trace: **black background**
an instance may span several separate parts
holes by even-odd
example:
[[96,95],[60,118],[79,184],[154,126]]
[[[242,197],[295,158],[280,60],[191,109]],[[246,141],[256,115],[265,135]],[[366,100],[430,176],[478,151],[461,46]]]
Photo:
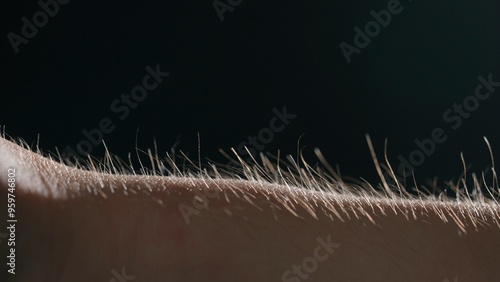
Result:
[[[201,138],[201,157],[224,161],[217,149],[228,151],[269,125],[274,108],[281,109],[286,106],[289,112],[298,116],[264,148],[274,154],[279,148],[282,154],[296,154],[298,139],[308,160],[315,164],[313,149],[318,146],[332,165],[339,165],[343,174],[376,181],[375,169],[364,136],[370,134],[378,153],[382,156],[384,139],[388,139],[390,160],[397,166],[399,154],[406,157],[417,148],[413,140],[429,138],[434,128],[442,128],[448,137],[415,171],[417,180],[423,182],[438,175],[440,181],[457,178],[462,171],[460,151],[473,171],[481,172],[489,163],[489,154],[482,137],[487,135],[495,151],[500,152],[499,120],[500,88],[486,100],[455,130],[442,118],[445,111],[474,93],[478,76],[492,74],[495,81],[500,81],[500,1],[400,1],[403,8],[359,54],[353,54],[349,65],[338,45],[343,41],[353,46],[354,26],[362,28],[373,19],[369,11],[387,9],[388,0],[366,1],[243,1],[230,12],[225,12],[221,21],[211,1],[102,1],[96,2],[72,0],[60,8],[27,44],[21,44],[16,55],[7,35],[10,31],[21,36],[22,17],[33,20],[33,14],[41,9],[36,1],[5,1],[2,31],[2,101],[0,105],[0,124],[5,125],[6,133],[33,143],[40,137],[40,148],[49,152],[75,146],[85,138],[81,131],[97,128],[102,118],[110,118],[116,127],[112,133],[104,134],[104,140],[112,152],[123,158],[137,146],[141,149],[151,148],[155,139],[161,154],[173,146],[197,160],[198,132]],[[121,121],[110,108],[111,102],[141,83],[147,66],[157,65],[171,74]],[[103,145],[93,147],[92,155],[103,155]]]

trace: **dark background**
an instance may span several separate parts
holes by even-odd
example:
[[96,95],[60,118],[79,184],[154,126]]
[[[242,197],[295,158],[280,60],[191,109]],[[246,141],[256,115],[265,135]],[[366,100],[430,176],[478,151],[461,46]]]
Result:
[[[500,88],[486,100],[455,130],[442,118],[445,111],[474,93],[479,74],[486,78],[491,73],[494,81],[500,81],[500,2],[493,0],[473,1],[400,1],[403,8],[360,53],[351,55],[352,62],[348,64],[339,46],[342,41],[352,45],[356,26],[364,29],[366,23],[373,20],[370,10],[387,9],[387,0],[365,1],[243,1],[220,19],[211,1],[111,1],[93,2],[72,0],[60,8],[27,44],[20,44],[17,55],[8,38],[10,31],[21,36],[22,16],[33,22],[33,14],[41,9],[36,1],[5,1],[2,29],[2,99],[0,103],[0,124],[5,126],[6,133],[33,143],[39,138],[41,150],[55,152],[56,147],[63,151],[69,146],[76,150],[77,144],[86,138],[81,131],[96,129],[103,118],[109,118],[115,127],[114,131],[104,135],[105,143],[112,152],[123,158],[137,146],[141,149],[151,148],[155,139],[160,153],[168,151],[173,146],[197,160],[198,132],[201,138],[201,157],[225,162],[218,148],[228,151],[269,125],[275,107],[280,110],[285,106],[296,117],[264,147],[267,152],[296,155],[298,140],[309,162],[316,163],[312,149],[319,147],[331,165],[339,165],[343,174],[378,181],[364,134],[370,134],[380,158],[387,137],[390,161],[397,167],[399,155],[407,158],[417,147],[413,141],[429,138],[434,128],[442,128],[448,138],[414,170],[418,182],[438,176],[440,181],[457,178],[462,171],[461,151],[473,171],[480,172],[489,165],[489,154],[482,136],[488,137],[495,151],[500,152],[499,122]],[[156,64],[170,75],[122,121],[110,108],[111,102],[141,83],[148,65],[154,68]],[[103,145],[92,146],[92,155],[103,156]]]

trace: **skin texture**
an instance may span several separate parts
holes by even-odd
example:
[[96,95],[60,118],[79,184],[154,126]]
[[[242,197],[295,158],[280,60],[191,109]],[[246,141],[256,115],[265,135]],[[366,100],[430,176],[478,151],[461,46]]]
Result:
[[[338,188],[322,191],[268,181],[215,178],[204,175],[161,176],[115,175],[69,167],[41,156],[4,139],[0,139],[0,207],[6,210],[7,194],[7,169],[16,168],[16,275],[7,273],[4,254],[8,253],[7,243],[0,243],[2,258],[0,281],[382,281],[500,281],[500,229],[497,222],[500,209],[497,203],[484,201],[440,202],[430,199],[401,199],[353,192],[343,183],[327,182]],[[1,211],[0,223],[6,223],[6,213]],[[126,273],[126,278],[117,279],[116,273]],[[325,185],[318,176],[317,184]],[[312,179],[305,176],[301,180]]]

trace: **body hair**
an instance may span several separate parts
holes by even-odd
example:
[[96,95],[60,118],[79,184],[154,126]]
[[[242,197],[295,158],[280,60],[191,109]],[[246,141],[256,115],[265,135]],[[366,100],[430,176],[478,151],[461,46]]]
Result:
[[[353,217],[363,217],[376,224],[373,214],[385,216],[390,213],[403,216],[408,220],[424,220],[431,213],[437,215],[444,223],[454,223],[464,233],[471,229],[477,230],[478,226],[493,226],[500,227],[500,206],[498,202],[498,182],[494,168],[493,154],[489,142],[485,140],[491,155],[493,178],[488,184],[483,173],[480,178],[472,174],[474,186],[469,189],[466,184],[466,172],[456,183],[446,182],[447,188],[454,192],[453,198],[443,192],[436,194],[432,193],[424,186],[418,186],[415,182],[406,186],[398,181],[385,155],[386,164],[390,169],[389,173],[393,179],[386,179],[382,173],[374,148],[368,135],[367,140],[381,183],[374,186],[363,179],[347,182],[327,162],[319,149],[315,149],[315,153],[321,165],[312,166],[305,160],[300,152],[296,158],[287,155],[284,160],[279,155],[273,159],[261,153],[260,160],[253,159],[252,163],[245,162],[232,148],[233,157],[223,153],[237,165],[233,166],[222,165],[210,162],[203,164],[199,158],[196,164],[182,152],[161,157],[156,148],[143,151],[137,149],[136,157],[141,166],[137,171],[132,164],[132,155],[125,161],[111,154],[107,147],[103,159],[99,160],[90,156],[86,159],[75,159],[63,158],[60,153],[44,155],[37,145],[30,145],[21,139],[9,137],[4,131],[2,137],[43,157],[51,165],[55,165],[67,175],[86,178],[85,185],[75,185],[73,177],[59,177],[57,169],[50,169],[42,173],[41,177],[49,192],[43,193],[50,197],[68,199],[83,195],[94,195],[107,199],[108,195],[118,193],[129,195],[143,193],[153,198],[160,205],[164,204],[157,193],[170,194],[169,184],[181,184],[190,189],[213,193],[223,199],[232,194],[262,210],[267,205],[288,211],[295,216],[302,217],[299,210],[317,220],[319,214],[325,215],[332,220],[344,220]],[[267,204],[253,202],[256,193],[269,200]],[[61,185],[62,180],[72,190],[62,192],[56,187]],[[143,187],[129,185],[134,182],[142,181]],[[141,156],[148,160],[149,167],[145,166]],[[410,189],[417,193],[409,193]],[[28,161],[25,157],[23,163]]]

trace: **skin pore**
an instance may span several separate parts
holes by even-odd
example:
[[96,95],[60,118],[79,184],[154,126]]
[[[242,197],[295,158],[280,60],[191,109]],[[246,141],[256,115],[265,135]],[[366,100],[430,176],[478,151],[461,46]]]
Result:
[[88,170],[67,166],[31,151],[11,141],[0,137],[0,194],[1,206],[0,221],[3,227],[7,220],[8,168],[15,168],[16,190],[16,262],[14,275],[7,272],[6,257],[10,248],[3,239],[0,245],[2,257],[0,281],[293,281],[500,281],[500,247],[499,204],[492,200],[462,197],[460,201],[449,199],[439,200],[432,196],[410,197],[388,196],[369,188],[344,183],[306,165],[294,173],[291,168],[265,163],[261,166],[242,166],[243,174],[229,178],[216,169],[209,173],[202,170],[197,174],[172,170],[169,176],[124,174],[118,165],[111,162],[103,169],[90,162]]

